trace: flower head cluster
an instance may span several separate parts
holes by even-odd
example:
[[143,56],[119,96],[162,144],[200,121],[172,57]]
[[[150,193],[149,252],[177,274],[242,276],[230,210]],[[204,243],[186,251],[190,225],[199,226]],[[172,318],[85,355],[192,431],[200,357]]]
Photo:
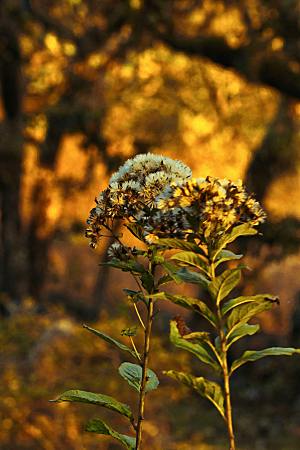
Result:
[[157,206],[157,197],[169,185],[173,182],[188,179],[191,175],[191,170],[181,162],[167,157],[151,154],[151,153],[138,155],[134,158],[129,160],[114,173],[110,179],[108,187],[99,196],[96,200],[96,207],[92,209],[87,222],[89,226],[86,231],[86,236],[90,238],[92,247],[96,246],[101,236],[101,231],[103,227],[108,227],[112,228],[112,224],[115,219],[125,219],[133,221],[139,220],[145,216],[150,217]]
[[[252,226],[256,226],[265,220],[265,214],[260,205],[253,196],[247,193],[241,181],[235,182],[225,179],[221,179],[210,177],[205,179],[201,178],[187,180],[182,182],[174,183],[162,194],[158,200],[158,207],[161,211],[156,214],[154,219],[151,224],[153,231],[148,230],[149,234],[148,240],[153,241],[155,236],[160,237],[172,236],[181,237],[184,231],[188,234],[193,234],[199,238],[205,243],[217,239],[220,235],[238,224],[247,223]],[[170,215],[170,211],[173,211],[173,223],[169,227]],[[176,230],[173,225],[177,221],[182,224]],[[182,228],[184,223],[186,228]]]
[[111,244],[111,245],[108,249],[107,253],[110,258],[115,258],[122,261],[122,260],[126,261],[131,255],[131,250],[129,247],[122,245],[118,242],[115,242]]

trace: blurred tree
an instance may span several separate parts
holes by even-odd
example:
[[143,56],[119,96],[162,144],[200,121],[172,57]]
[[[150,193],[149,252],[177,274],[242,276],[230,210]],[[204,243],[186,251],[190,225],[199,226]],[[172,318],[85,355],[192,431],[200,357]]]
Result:
[[1,188],[0,195],[1,213],[0,220],[1,242],[1,264],[2,268],[0,286],[0,291],[15,301],[19,300],[24,289],[25,269],[25,252],[24,241],[21,231],[21,223],[19,198],[22,170],[22,125],[21,116],[22,112],[21,59],[18,30],[15,26],[13,18],[6,10],[6,5],[1,1],[0,8],[0,77],[2,104],[2,120],[0,124],[0,184]]
[[[1,141],[1,251],[4,270],[1,289],[12,298],[26,293],[25,283],[17,283],[27,261],[27,286],[31,295],[41,299],[48,261],[49,247],[55,231],[67,217],[65,203],[61,213],[54,207],[53,192],[58,190],[61,198],[73,197],[86,190],[96,175],[97,162],[104,164],[103,179],[123,159],[137,152],[171,149],[172,155],[186,153],[186,160],[206,174],[214,166],[218,171],[226,159],[229,177],[237,176],[232,166],[240,164],[238,176],[245,174],[249,186],[264,201],[272,183],[284,173],[296,175],[299,143],[300,64],[299,57],[299,1],[293,0],[267,2],[260,0],[227,1],[167,0],[42,0],[2,0],[1,5],[1,90],[3,109]],[[58,168],[66,136],[81,135],[81,149],[86,152],[85,175],[80,181],[72,176],[61,176]],[[22,176],[22,160],[27,157],[29,147],[38,153],[34,171],[27,177],[31,179],[29,214],[20,233],[20,188]],[[292,218],[293,224],[285,230],[282,248],[286,249],[286,233],[299,229],[298,219]],[[107,277],[100,274],[94,290],[103,293]],[[73,208],[69,223],[83,217]],[[267,236],[272,243],[271,230]],[[21,89],[21,71],[24,76]],[[26,247],[20,243],[26,239]]]

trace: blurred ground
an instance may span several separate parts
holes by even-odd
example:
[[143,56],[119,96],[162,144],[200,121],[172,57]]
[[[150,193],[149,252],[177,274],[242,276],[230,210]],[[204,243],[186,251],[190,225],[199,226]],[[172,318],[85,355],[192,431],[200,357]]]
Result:
[[[84,432],[84,425],[88,418],[100,417],[124,432],[129,432],[126,422],[103,409],[87,405],[73,404],[52,404],[47,402],[66,389],[77,388],[105,393],[128,403],[136,410],[136,396],[123,379],[119,378],[116,369],[122,361],[119,354],[100,340],[83,330],[79,323],[67,316],[61,308],[53,308],[45,314],[36,314],[34,304],[28,301],[15,316],[2,322],[0,338],[1,348],[1,429],[0,434],[1,448],[5,450],[45,449],[88,450],[99,448],[112,450],[119,448],[111,440]],[[238,448],[245,450],[255,449],[260,450],[295,450],[299,448],[300,422],[300,396],[298,386],[300,367],[299,357],[270,359],[245,368],[233,379],[233,399],[235,410]],[[175,354],[162,330],[156,329],[156,336],[153,342],[151,366],[160,377],[160,388],[148,396],[147,417],[145,424],[145,448],[156,450],[214,450],[226,448],[225,431],[221,419],[205,400],[178,386],[162,375],[162,369],[174,368],[192,370],[200,375],[206,372],[185,353]],[[107,310],[93,326],[117,337],[118,331],[128,324]]]

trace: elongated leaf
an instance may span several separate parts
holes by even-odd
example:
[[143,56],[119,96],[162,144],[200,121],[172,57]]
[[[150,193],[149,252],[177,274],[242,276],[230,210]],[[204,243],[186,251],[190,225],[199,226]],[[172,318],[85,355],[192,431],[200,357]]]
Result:
[[152,274],[146,271],[144,271],[141,276],[140,278],[143,286],[147,292],[151,292],[154,286],[154,278]]
[[229,300],[224,303],[221,309],[224,316],[227,313],[231,310],[243,304],[250,303],[258,303],[268,301],[271,303],[275,304],[279,304],[279,300],[278,297],[268,294],[258,294],[260,295],[248,296],[242,296],[232,299]]
[[197,244],[183,240],[174,238],[163,238],[155,242],[156,245],[158,245],[171,249],[179,249],[183,250],[192,251],[196,253],[203,254],[203,249],[199,248]]
[[250,325],[246,323],[240,323],[234,330],[230,335],[230,336],[227,342],[227,348],[229,348],[233,343],[247,335],[254,335],[260,328],[259,324],[254,325]]
[[168,300],[175,304],[179,305],[185,308],[193,311],[198,313],[203,317],[215,327],[216,327],[217,320],[215,315],[205,303],[205,302],[195,298],[182,295],[175,295],[163,292],[161,292],[153,295],[154,299]]
[[159,286],[169,283],[173,281],[173,277],[168,274],[167,274],[165,275],[164,275],[160,278],[159,279],[157,283],[158,287]]
[[55,399],[50,401],[59,403],[62,402],[78,402],[92,404],[105,407],[106,408],[116,412],[131,419],[134,418],[129,406],[125,404],[118,401],[112,397],[102,394],[98,394],[86,391],[78,390],[70,390],[65,392]]
[[108,435],[119,441],[128,450],[134,450],[136,445],[136,439],[133,437],[118,433],[118,432],[114,430],[104,422],[102,420],[98,419],[93,419],[88,422],[88,423],[86,427],[86,431],[91,432],[98,434],[104,435]]
[[142,292],[140,291],[138,291],[130,289],[124,288],[123,291],[126,295],[132,297],[141,296],[142,294]]
[[257,234],[257,230],[253,228],[249,224],[245,223],[237,226],[232,229],[232,231],[228,234],[226,234],[219,240],[217,248],[215,250],[212,255],[214,261],[221,251],[223,249],[230,243],[237,239],[239,236],[253,235]]
[[186,334],[183,336],[182,336],[185,340],[194,341],[202,341],[207,342],[210,338],[210,333],[206,332],[192,332],[187,334]]
[[182,265],[195,267],[207,274],[208,270],[208,266],[206,262],[197,254],[193,252],[189,251],[181,251],[183,252],[179,252],[171,257],[171,259],[176,261],[180,264]]
[[218,256],[217,260],[215,264],[215,267],[219,266],[221,263],[232,260],[238,260],[242,258],[244,256],[241,254],[236,254],[228,250],[221,250]]
[[182,268],[176,272],[176,274],[179,278],[182,281],[190,283],[199,285],[206,289],[207,289],[209,284],[209,280],[203,275],[202,274],[197,272],[191,271],[185,268]]
[[132,224],[127,224],[126,226],[135,237],[141,241],[144,242],[145,240],[144,232],[142,227],[135,223],[130,223]]
[[219,384],[208,380],[202,377],[194,377],[193,375],[182,372],[179,372],[172,370],[168,371],[165,371],[164,374],[189,387],[195,390],[199,394],[203,397],[208,399],[217,409],[223,418],[225,419],[224,404],[224,398],[222,390]]
[[[119,370],[120,375],[128,382],[128,384],[135,388],[139,393],[140,391],[142,376],[142,367],[136,364],[125,362],[120,365]],[[147,374],[146,393],[156,389],[159,385],[159,381],[155,373],[151,369],[147,369]]]
[[135,358],[138,359],[138,358],[135,352],[127,346],[104,333],[95,329],[92,328],[86,325],[83,325],[83,327],[103,340],[109,343],[119,349],[123,351],[128,353]]
[[116,258],[113,258],[109,261],[98,264],[101,266],[106,265],[104,266],[109,266],[111,267],[120,269],[125,272],[129,272],[136,273],[140,274],[145,272],[145,269],[142,264],[141,264],[134,260],[122,261]]
[[209,291],[212,297],[216,300],[217,304],[218,304],[236,287],[240,280],[241,276],[241,269],[244,267],[236,267],[238,268],[225,270],[224,272],[209,283]]
[[238,359],[233,362],[231,369],[231,374],[238,368],[246,363],[255,361],[265,357],[272,356],[291,356],[294,354],[300,354],[300,349],[292,348],[276,347],[267,348],[262,350],[254,351],[248,351],[244,352],[242,356]]
[[194,343],[190,342],[180,335],[177,325],[176,321],[172,320],[170,323],[170,339],[173,344],[177,347],[186,350],[195,355],[198,359],[204,363],[213,367],[215,371],[220,371],[220,366],[218,360],[216,359],[209,346],[206,342],[200,342]]
[[[165,269],[167,273],[167,277],[169,277],[174,281],[178,284],[182,282],[181,278],[177,275],[178,267],[174,264],[169,261],[167,261],[165,260],[163,264],[162,262],[162,267]],[[167,281],[168,283],[168,278]],[[162,284],[161,282],[160,284]]]
[[237,324],[245,323],[249,321],[253,317],[257,315],[262,312],[272,309],[276,302],[268,300],[263,300],[258,302],[254,302],[243,304],[233,309],[229,315],[227,319],[227,325],[229,331],[230,329],[229,335]]

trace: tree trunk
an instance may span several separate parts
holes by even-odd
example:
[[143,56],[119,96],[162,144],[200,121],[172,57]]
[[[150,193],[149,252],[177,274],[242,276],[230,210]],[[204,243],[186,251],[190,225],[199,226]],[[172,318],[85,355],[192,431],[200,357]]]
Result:
[[21,118],[22,107],[21,84],[21,57],[17,32],[17,28],[5,8],[5,4],[1,2],[0,9],[0,75],[1,93],[4,117],[0,125],[0,205],[1,255],[2,275],[0,289],[9,300],[19,301],[26,293],[26,254],[21,223],[20,200],[20,190],[22,170],[23,149]]

